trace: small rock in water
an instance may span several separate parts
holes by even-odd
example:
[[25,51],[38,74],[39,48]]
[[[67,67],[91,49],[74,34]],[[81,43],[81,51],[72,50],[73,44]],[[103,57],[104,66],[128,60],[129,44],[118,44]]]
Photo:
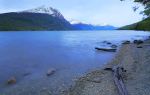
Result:
[[16,82],[16,78],[15,77],[11,77],[7,82],[7,84],[15,84]]
[[55,73],[56,71],[57,70],[52,68],[47,71],[47,76],[49,76]]
[[24,73],[23,76],[27,76],[31,74],[32,73]]
[[144,48],[141,46],[137,46],[137,48]]
[[112,43],[107,41],[103,41],[103,43],[109,44],[113,44]]
[[113,43],[107,42],[107,44],[111,44]]
[[104,41],[101,43],[107,43],[109,41]]
[[111,45],[111,48],[117,48],[117,45]]

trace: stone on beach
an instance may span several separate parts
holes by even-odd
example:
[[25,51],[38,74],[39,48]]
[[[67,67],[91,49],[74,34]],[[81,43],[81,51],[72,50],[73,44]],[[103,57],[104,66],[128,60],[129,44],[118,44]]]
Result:
[[102,79],[101,77],[95,77],[97,78],[93,78],[92,82],[99,83],[103,80]]
[[134,40],[134,44],[140,44],[145,43],[141,40]]
[[49,76],[55,73],[56,71],[56,69],[52,68],[47,71],[47,76]]

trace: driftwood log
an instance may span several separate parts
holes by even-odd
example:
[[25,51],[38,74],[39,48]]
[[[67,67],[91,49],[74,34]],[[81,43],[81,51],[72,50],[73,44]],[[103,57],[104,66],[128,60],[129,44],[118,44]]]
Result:
[[[117,87],[119,94],[120,95],[128,95],[128,94],[125,84],[124,86],[123,78],[123,74],[122,76],[123,72],[126,72],[126,70],[124,70],[124,68],[117,66],[116,66],[112,68],[106,68],[103,70],[107,70],[112,71],[113,72],[113,76],[114,82]],[[112,70],[110,70],[110,69],[111,69]]]
[[98,50],[110,52],[116,52],[117,49],[113,48],[101,48],[95,47],[96,50]]

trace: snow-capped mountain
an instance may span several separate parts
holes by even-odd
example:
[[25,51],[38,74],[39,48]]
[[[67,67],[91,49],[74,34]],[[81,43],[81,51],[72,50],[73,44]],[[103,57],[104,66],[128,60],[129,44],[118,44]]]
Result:
[[43,6],[33,9],[22,11],[16,12],[12,12],[0,14],[0,30],[5,31],[5,30],[9,31],[11,30],[15,31],[30,30],[39,30],[37,31],[41,30],[43,31],[44,30],[49,30],[51,31],[56,30],[54,31],[59,30],[70,30],[74,29],[72,25],[67,21],[59,11],[51,7],[48,7]]
[[47,14],[55,17],[60,17],[58,18],[64,19],[63,15],[56,9],[55,9],[51,7],[41,6],[36,8],[23,11],[22,12],[35,13]]
[[93,24],[85,22],[82,21],[82,22],[78,20],[73,19],[69,19],[69,21],[76,30],[111,30],[118,29],[116,27],[106,24],[100,24],[102,25],[98,24]]

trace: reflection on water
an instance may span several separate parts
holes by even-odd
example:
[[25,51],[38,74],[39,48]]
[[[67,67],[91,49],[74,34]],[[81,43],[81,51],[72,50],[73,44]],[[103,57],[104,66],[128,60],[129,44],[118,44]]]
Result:
[[[104,41],[109,41],[113,43],[119,44],[121,41],[125,40],[142,39],[150,33],[143,32],[131,31],[61,31],[55,32],[0,32],[0,88],[0,92],[6,95],[11,95],[11,93],[16,93],[13,95],[39,95],[39,94],[43,88],[49,89],[54,95],[59,95],[58,92],[63,88],[68,87],[76,77],[78,77],[92,70],[100,67],[112,59],[113,53],[99,52],[94,49],[95,46],[102,46]],[[15,76],[17,79],[17,84],[8,87],[6,84],[6,80],[8,80],[11,76]],[[56,73],[48,78],[46,75],[46,71],[51,68],[56,68]],[[23,75],[28,74],[27,77]]]

